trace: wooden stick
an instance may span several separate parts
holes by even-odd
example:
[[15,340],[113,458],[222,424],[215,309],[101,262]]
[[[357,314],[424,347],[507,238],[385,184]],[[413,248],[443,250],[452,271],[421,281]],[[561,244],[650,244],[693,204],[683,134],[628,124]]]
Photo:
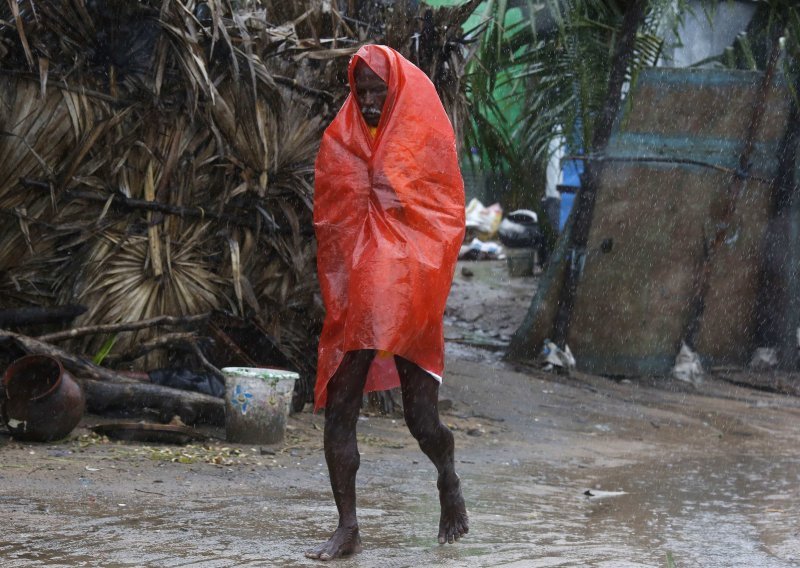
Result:
[[134,331],[159,326],[175,326],[191,324],[206,321],[211,315],[210,311],[208,313],[186,316],[161,316],[148,319],[129,322],[123,322],[115,324],[107,324],[74,328],[69,330],[42,335],[35,338],[39,341],[46,342],[55,342],[89,335],[130,331]]
[[214,323],[213,322],[209,324],[208,329],[209,333],[217,340],[238,357],[243,365],[249,367],[255,367],[260,366],[232,340],[229,335]]
[[[86,200],[106,204],[111,197],[111,207],[116,209],[131,210],[154,211],[183,218],[200,219],[211,219],[253,229],[259,228],[259,224],[256,218],[249,219],[236,215],[225,213],[218,213],[199,207],[186,207],[167,204],[156,201],[151,201],[129,198],[119,193],[101,194],[97,192],[72,189],[59,194],[60,197],[66,200]],[[23,187],[50,191],[50,183],[26,178],[20,178],[19,182]],[[275,225],[268,229],[275,233],[289,233],[289,231],[281,230],[279,226]]]
[[191,332],[180,332],[176,333],[168,333],[155,337],[147,342],[138,344],[130,351],[114,355],[109,355],[106,359],[109,364],[115,365],[119,363],[133,361],[155,350],[174,347],[177,345],[191,347],[194,343],[196,336]]
[[187,350],[195,354],[202,366],[208,371],[217,377],[224,380],[224,373],[214,365],[207,359],[197,343],[197,337],[192,333],[171,333],[162,335],[151,340],[139,346],[131,352],[123,354],[119,356],[110,357],[115,363],[131,361],[143,356],[151,351],[168,347],[179,347]]
[[203,367],[210,372],[219,378],[224,379],[225,377],[221,370],[215,366],[207,359],[202,351],[196,342],[192,342],[191,345],[194,352],[200,361]]
[[6,330],[0,329],[0,339],[11,339],[25,351],[31,354],[46,355],[59,359],[66,368],[79,374],[84,374],[96,379],[122,383],[136,383],[134,379],[96,365],[85,358],[66,351],[34,338]]
[[272,77],[275,82],[282,85],[287,86],[305,95],[309,95],[327,100],[329,102],[333,102],[334,98],[333,94],[326,91],[321,90],[306,86],[289,77],[274,75]]

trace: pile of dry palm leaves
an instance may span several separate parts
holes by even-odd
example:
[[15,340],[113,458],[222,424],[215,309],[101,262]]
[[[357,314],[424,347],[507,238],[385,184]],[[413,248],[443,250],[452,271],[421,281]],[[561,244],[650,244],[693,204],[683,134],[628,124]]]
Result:
[[[459,8],[432,10],[415,2],[328,0],[250,2],[234,10],[229,2],[184,0],[7,0],[0,12],[0,308],[81,304],[89,308],[74,324],[86,326],[213,312],[210,324],[187,335],[218,366],[232,363],[285,364],[302,372],[305,397],[310,391],[322,312],[317,289],[312,224],[313,164],[321,132],[346,95],[345,70],[350,55],[364,42],[384,42],[399,49],[432,76],[458,130],[467,110],[461,78],[470,49],[464,47],[462,25],[478,1]],[[191,363],[198,350],[183,355],[168,339],[172,329],[158,327],[72,339],[71,350],[106,357],[106,363],[142,368]],[[255,331],[268,341],[247,341]]]

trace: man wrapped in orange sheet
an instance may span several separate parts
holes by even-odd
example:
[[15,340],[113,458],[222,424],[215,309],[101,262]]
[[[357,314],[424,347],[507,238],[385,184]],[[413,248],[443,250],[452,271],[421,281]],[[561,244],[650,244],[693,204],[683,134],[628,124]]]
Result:
[[362,47],[351,60],[348,71],[351,94],[324,135],[316,163],[314,219],[318,245],[318,270],[326,313],[320,344],[314,408],[325,408],[325,454],[339,517],[339,526],[328,541],[305,555],[322,561],[361,551],[356,511],[355,477],[359,466],[356,427],[363,392],[401,387],[405,420],[421,448],[437,468],[441,512],[438,542],[453,542],[468,532],[468,518],[455,468],[453,435],[440,421],[437,407],[439,386],[444,365],[443,315],[464,230],[464,195],[453,130],[432,83],[424,73],[391,48],[373,45]]

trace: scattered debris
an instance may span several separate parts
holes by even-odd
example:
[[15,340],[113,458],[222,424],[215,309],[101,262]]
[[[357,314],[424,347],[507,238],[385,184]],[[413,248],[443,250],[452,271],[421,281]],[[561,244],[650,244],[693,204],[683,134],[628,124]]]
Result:
[[495,242],[489,241],[483,241],[474,237],[470,244],[462,246],[458,257],[459,260],[501,260],[506,258],[501,245]]
[[488,240],[494,237],[497,232],[502,220],[502,208],[498,202],[486,208],[477,198],[473,198],[466,206],[466,226],[467,234],[479,237],[482,240]]
[[761,347],[756,349],[750,362],[749,367],[754,370],[759,371],[771,370],[777,367],[778,361],[777,349],[773,348]]
[[589,489],[582,494],[592,499],[602,499],[621,496],[628,493],[624,491],[606,491],[595,489]]
[[543,370],[564,373],[568,373],[576,367],[576,361],[567,344],[563,350],[549,339],[545,339],[543,348],[541,353],[541,357],[543,361]]
[[671,374],[674,378],[691,384],[696,386],[703,381],[704,372],[702,366],[699,356],[687,346],[684,341],[676,358],[675,366],[673,368]]

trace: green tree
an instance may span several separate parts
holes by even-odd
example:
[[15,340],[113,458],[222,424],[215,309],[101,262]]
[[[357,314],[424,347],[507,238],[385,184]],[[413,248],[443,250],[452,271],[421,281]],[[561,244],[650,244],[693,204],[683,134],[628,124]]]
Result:
[[[542,191],[544,169],[551,139],[560,132],[567,141],[572,152],[592,153],[594,135],[608,97],[612,62],[625,14],[634,3],[621,0],[548,0],[538,3],[528,1],[521,12],[523,17],[510,23],[507,14],[512,8],[507,0],[491,0],[484,5],[485,30],[482,37],[479,54],[470,69],[470,93],[475,111],[472,131],[468,135],[468,142],[481,150],[489,169],[504,172],[510,178],[512,195],[506,200],[515,205],[534,205]],[[633,55],[625,70],[626,81],[634,81],[639,70],[655,64],[661,54],[665,33],[679,23],[683,3],[666,0],[645,1],[643,18],[637,25]]]

